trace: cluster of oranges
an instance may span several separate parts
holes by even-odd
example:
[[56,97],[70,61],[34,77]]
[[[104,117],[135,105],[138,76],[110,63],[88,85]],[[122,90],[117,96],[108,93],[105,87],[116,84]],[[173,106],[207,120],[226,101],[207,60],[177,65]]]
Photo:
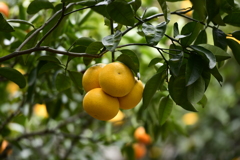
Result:
[[120,109],[129,109],[133,108],[141,101],[143,90],[143,85],[141,81],[136,79],[133,74],[131,70],[124,64],[120,62],[114,62],[107,64],[102,64],[102,63],[94,65],[87,69],[85,73],[83,74],[82,83],[84,90],[87,92],[83,100],[83,107],[86,112],[91,116],[99,120],[107,121],[115,117]]
[[132,145],[134,152],[134,154],[136,159],[140,159],[145,156],[147,151],[146,146],[151,144],[152,141],[150,135],[146,133],[145,128],[141,126],[137,128],[134,132],[134,138],[135,138],[137,142],[133,144],[133,147]]

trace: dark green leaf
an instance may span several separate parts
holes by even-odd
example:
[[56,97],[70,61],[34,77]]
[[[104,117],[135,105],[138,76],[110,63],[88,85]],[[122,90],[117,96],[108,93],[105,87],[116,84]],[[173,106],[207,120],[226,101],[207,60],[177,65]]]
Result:
[[41,61],[46,61],[53,62],[59,64],[63,64],[61,62],[57,57],[53,56],[42,56],[38,58],[39,61],[43,60]]
[[219,47],[224,50],[226,50],[227,46],[226,38],[226,34],[221,30],[217,28],[213,28],[212,33],[213,35],[214,45]]
[[166,0],[158,0],[158,4],[159,3],[164,14],[165,22],[167,22],[167,24],[170,20],[170,11],[167,5]]
[[197,103],[203,98],[205,90],[205,83],[203,78],[201,77],[199,77],[199,79],[189,86],[187,88],[187,97],[190,103],[195,104]]
[[46,107],[49,117],[55,119],[59,116],[62,106],[62,102],[60,98],[57,100],[53,100],[46,102]]
[[205,108],[206,105],[208,100],[205,94],[204,95],[200,101],[197,103],[203,107],[201,108]]
[[0,14],[0,25],[1,23],[0,27],[0,31],[3,32],[14,32],[14,30],[12,26],[6,21],[1,13]]
[[123,49],[125,50],[120,50],[121,54],[122,53],[119,57],[118,56],[116,60],[119,61],[123,62],[125,64],[131,69],[133,70],[136,75],[138,74],[139,70],[139,60],[136,54],[134,54],[136,53],[132,51],[127,49]]
[[186,86],[192,85],[194,83],[198,80],[201,75],[204,68],[204,61],[201,56],[193,54],[194,55],[190,55],[190,56],[187,63],[186,72]]
[[0,74],[1,76],[6,78],[11,81],[12,81],[17,84],[20,88],[24,88],[26,85],[26,81],[24,76],[17,70],[12,68],[6,67],[1,67],[0,70]]
[[154,46],[157,45],[164,35],[164,34],[166,30],[166,22],[161,22],[161,23],[154,27],[152,24],[148,23],[143,23],[142,25],[142,29],[144,33],[147,43]]
[[170,70],[174,76],[178,76],[180,70],[182,65],[184,55],[183,52],[181,52],[178,54],[171,55],[171,59],[170,57],[169,61]]
[[[104,47],[102,43],[98,41],[94,42],[93,42],[87,47],[85,52],[89,54],[96,54]],[[84,63],[86,66],[90,64],[93,58],[84,57],[83,59]]]
[[159,115],[159,124],[162,125],[166,122],[167,119],[170,115],[173,107],[173,103],[172,99],[168,96],[161,98],[158,111]]
[[131,7],[127,2],[120,0],[116,0],[112,2],[107,6],[107,10],[109,15],[112,19],[118,23],[129,26],[133,26],[135,21],[134,15],[133,11]]
[[29,5],[27,9],[27,13],[30,14],[34,14],[38,12],[43,9],[53,9],[54,7],[52,3],[48,1],[42,0],[36,0],[32,1]]
[[196,51],[201,55],[202,55],[206,58],[208,59],[209,63],[209,68],[211,69],[215,67],[216,65],[216,58],[212,52],[200,46],[192,45],[193,46],[189,46],[194,50]]
[[202,78],[204,79],[205,83],[205,91],[207,89],[210,82],[211,76],[210,70],[208,69],[206,70],[204,70],[202,74]]
[[176,21],[174,24],[174,36],[175,38],[178,34],[179,36],[179,31],[178,24]]
[[217,62],[225,60],[229,58],[231,58],[229,54],[220,48],[219,47],[208,44],[199,44],[201,45],[197,45],[203,47],[206,49],[210,51],[215,55],[216,59]]
[[143,95],[143,106],[142,106],[144,109],[148,107],[149,103],[150,103],[152,98],[157,90],[160,86],[161,83],[160,83],[164,78],[165,80],[166,73],[165,75],[166,70],[166,66],[161,66],[164,68],[162,72],[159,72],[157,73],[148,80],[144,88]]
[[181,39],[181,43],[183,46],[187,46],[191,44],[197,37],[202,27],[203,26],[199,23],[195,22],[190,22],[188,23],[183,27],[181,31],[181,35],[191,35]]
[[70,78],[70,77],[67,76],[63,74],[58,74],[55,80],[55,85],[56,89],[60,92],[70,88],[72,86],[72,82]]
[[232,33],[232,36],[237,39],[240,40],[240,31],[236,31]]
[[[31,40],[28,41],[24,47],[24,48],[28,49],[34,47],[37,43],[40,33],[38,31],[38,33],[33,36],[32,36]],[[25,40],[35,32],[35,30],[30,31],[25,37]]]
[[141,0],[134,0],[134,2],[133,0],[131,4],[135,12],[140,8],[142,4]]
[[87,47],[88,46],[93,42],[95,42],[95,40],[89,37],[82,37],[78,39],[74,42],[73,46],[83,46]]
[[56,63],[49,62],[45,64],[40,68],[40,69],[38,73],[39,75],[43,73],[47,72],[53,69],[57,69],[62,67],[60,65]]
[[113,52],[120,42],[122,37],[122,35],[121,31],[116,31],[113,35],[109,35],[109,36],[103,38],[102,41],[103,45],[107,48],[106,49]]
[[158,58],[153,58],[148,65],[148,67],[150,67],[162,61],[164,59],[160,58],[156,57]]
[[190,111],[194,111],[195,112],[196,110],[193,105],[189,102],[187,95],[187,88],[185,84],[186,84],[186,80],[184,74],[183,76],[179,76],[177,77],[171,76],[168,86],[170,96],[171,96],[175,103],[185,109]]
[[203,44],[207,43],[207,34],[205,29],[201,31],[197,37],[197,38],[194,43],[194,45]]
[[206,1],[204,0],[190,0],[192,4],[192,7],[194,11],[192,15],[193,16],[193,20],[194,19],[201,21],[201,22],[206,20],[207,15],[206,11],[207,13],[206,8]]
[[222,85],[223,79],[222,75],[220,74],[218,69],[216,68],[218,67],[214,67],[214,68],[210,70],[211,73],[216,79],[219,83],[221,85]]
[[26,24],[32,26],[34,28],[36,27],[31,23],[25,20],[19,19],[8,19],[7,22],[16,23],[22,24]]
[[83,74],[79,72],[75,71],[68,71],[69,75],[69,76],[79,92],[82,93],[82,78]]
[[230,47],[235,58],[239,65],[240,63],[240,44],[234,40],[232,39],[227,39],[227,43],[229,47]]
[[240,20],[239,16],[240,18],[240,13],[238,12],[235,12],[231,13],[224,17],[223,21],[228,24],[235,26],[240,27]]

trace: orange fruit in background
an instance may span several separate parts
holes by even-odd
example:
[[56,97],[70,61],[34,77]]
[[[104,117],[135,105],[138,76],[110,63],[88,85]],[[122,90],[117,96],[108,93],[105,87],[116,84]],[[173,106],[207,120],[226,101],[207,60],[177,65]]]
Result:
[[132,147],[133,147],[135,159],[139,159],[143,158],[146,154],[147,150],[145,145],[141,143],[134,143]]
[[4,140],[3,140],[0,147],[0,156],[1,154],[1,153],[5,152],[8,156],[9,155],[13,152],[12,151],[11,147],[8,147],[9,145],[8,141]]
[[117,98],[110,96],[103,91],[102,88],[96,88],[91,90],[84,96],[83,103],[83,107],[86,112],[91,116],[99,120],[107,121],[115,117],[117,114],[119,110],[119,102]]
[[45,118],[49,117],[46,106],[45,104],[35,104],[33,108],[33,111],[35,115],[40,117]]
[[125,116],[123,112],[120,110],[119,111],[115,117],[109,120],[109,122],[113,123],[115,125],[119,125],[123,124],[123,120]]
[[120,108],[123,109],[131,109],[133,108],[141,101],[144,87],[142,82],[140,80],[136,80],[136,82],[132,90],[127,95],[123,97],[119,97]]
[[99,82],[100,86],[103,90],[105,92],[110,95],[114,97],[122,97],[128,94],[132,89],[135,83],[134,75],[133,74],[131,70],[124,64],[120,62],[115,62],[107,64],[104,68],[103,68],[99,74]]
[[9,16],[9,8],[7,4],[3,2],[0,2],[0,13],[2,13],[4,15],[6,15],[4,16],[8,18]]
[[144,128],[144,127],[141,126],[137,128],[134,133],[134,138],[139,142],[143,143],[143,144],[147,145],[151,144],[152,141],[150,135],[146,133],[146,132]]
[[189,125],[193,125],[197,123],[199,118],[198,119],[198,115],[199,114],[195,113],[191,112],[193,113],[187,113],[182,116],[182,122],[183,120],[184,124]]
[[100,88],[99,79],[99,74],[102,69],[106,64],[100,63],[95,65],[94,65],[87,69],[83,75],[82,80],[82,85],[85,91],[87,92],[91,90],[92,89],[96,88]]

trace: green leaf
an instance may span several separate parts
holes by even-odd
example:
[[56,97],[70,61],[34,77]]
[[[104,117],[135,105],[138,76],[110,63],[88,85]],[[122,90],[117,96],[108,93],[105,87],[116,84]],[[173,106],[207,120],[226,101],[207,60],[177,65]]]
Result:
[[235,12],[231,13],[224,17],[223,21],[228,24],[235,26],[240,27],[240,21],[239,16],[240,18],[240,13],[238,12]]
[[53,9],[54,7],[52,3],[48,1],[42,0],[35,0],[33,1],[32,1],[29,5],[27,9],[27,13],[30,14],[35,14],[39,12],[40,10],[45,9]]
[[166,66],[161,66],[163,67],[163,71],[157,73],[148,80],[144,88],[143,95],[143,109],[146,109],[151,101],[152,98],[157,90],[160,86],[161,83],[160,83],[164,78],[165,80],[166,74]]
[[207,104],[208,100],[205,94],[204,95],[200,101],[197,103],[203,107],[201,108],[205,108],[206,104]]
[[8,19],[7,22],[13,23],[26,24],[32,26],[35,30],[35,26],[31,23],[25,20],[19,19]]
[[[89,54],[96,54],[104,47],[102,43],[103,42],[95,41],[97,42],[93,42],[87,47],[85,52]],[[86,66],[90,64],[93,58],[83,57],[84,64],[86,65]]]
[[216,58],[212,52],[200,46],[193,45],[191,46],[190,46],[193,50],[198,52],[198,53],[207,59],[208,59],[209,63],[209,68],[211,69],[215,67],[216,65]]
[[162,61],[164,59],[160,58],[156,57],[157,58],[153,58],[148,65],[148,67],[150,67]]
[[171,98],[169,96],[168,94],[168,96],[161,98],[158,111],[159,115],[159,124],[162,125],[166,122],[167,119],[170,115],[172,111],[173,106],[173,102]]
[[222,85],[223,79],[222,75],[220,74],[218,69],[216,68],[218,67],[214,67],[214,68],[210,70],[211,73],[216,79],[219,83],[221,85]]
[[0,27],[0,31],[3,32],[14,32],[14,30],[12,26],[6,21],[1,13],[0,14],[0,25],[1,23]]
[[197,38],[194,43],[194,45],[202,44],[207,43],[207,34],[205,29],[201,31],[197,37]]
[[82,88],[83,90],[82,83],[82,78],[83,74],[79,72],[75,71],[69,71],[68,69],[69,76],[79,92],[82,93]]
[[78,39],[73,43],[73,46],[83,46],[87,47],[88,46],[92,43],[96,41],[95,40],[89,37],[82,37]]
[[170,20],[170,11],[166,2],[166,0],[158,0],[158,4],[159,3],[164,14],[165,22],[167,22],[167,24]]
[[122,37],[122,35],[121,31],[117,30],[119,31],[116,31],[113,35],[109,35],[109,36],[103,38],[102,41],[103,45],[107,48],[106,49],[112,52],[114,51],[120,42]]
[[194,83],[198,80],[201,75],[204,68],[204,61],[201,56],[193,54],[189,57],[187,64],[186,71],[186,86],[192,85]]
[[24,76],[17,70],[12,68],[6,67],[1,67],[0,70],[0,74],[1,76],[6,78],[11,81],[17,84],[20,88],[24,88],[26,85],[26,80]]
[[181,35],[190,35],[186,37],[181,39],[181,43],[183,46],[187,46],[191,44],[197,37],[202,27],[203,26],[199,23],[195,22],[190,22],[188,23],[183,27],[181,31]]
[[[28,49],[34,47],[37,43],[40,33],[38,31],[38,33],[34,35],[31,39],[31,40],[28,41],[24,47],[24,48]],[[25,37],[24,40],[25,40],[35,32],[35,30],[30,31]]]
[[240,44],[234,40],[232,39],[227,39],[227,43],[229,47],[230,47],[235,58],[239,65],[240,63]]
[[135,21],[134,15],[133,11],[131,7],[127,2],[120,0],[116,0],[112,2],[107,6],[107,10],[109,15],[112,19],[118,23],[129,26],[133,26]]
[[63,64],[61,62],[57,57],[53,56],[42,56],[38,58],[39,61],[43,60],[41,61],[46,61],[53,62],[59,64]]
[[57,69],[62,67],[60,65],[56,63],[49,62],[45,64],[40,68],[38,73],[39,75],[49,71],[53,69]]
[[62,102],[60,98],[56,100],[47,101],[45,104],[46,104],[46,108],[49,116],[50,117],[54,119],[55,119],[59,116],[61,109],[62,106]]
[[170,57],[169,61],[170,70],[174,76],[178,76],[180,70],[182,65],[184,56],[183,52],[178,53],[180,54],[175,54],[171,55],[171,59]]
[[135,12],[140,8],[142,4],[141,0],[136,0],[132,1],[131,5],[133,8]]
[[232,36],[237,39],[240,40],[240,31],[236,31],[232,33]]
[[185,86],[186,82],[185,76],[184,75],[176,77],[172,76],[171,75],[170,80],[168,86],[170,96],[171,96],[175,103],[185,109],[185,110],[192,111],[196,112],[196,110],[193,105],[189,102],[187,95],[187,87]]
[[227,48],[226,35],[222,30],[221,30],[217,28],[213,28],[212,33],[213,35],[214,45],[219,47],[224,50],[228,49]]
[[59,73],[56,77],[55,81],[55,85],[56,89],[60,92],[70,88],[72,85],[72,81],[71,81],[70,77],[66,76],[67,75],[61,74]]
[[131,51],[133,50],[123,49],[125,50],[118,50],[122,53],[119,57],[118,56],[116,60],[119,61],[123,62],[126,65],[131,69],[133,70],[136,75],[138,74],[140,65],[139,62],[139,60],[135,52]]
[[195,104],[197,103],[203,98],[205,90],[205,82],[203,78],[201,77],[199,77],[199,79],[189,86],[187,88],[187,97],[190,103]]
[[179,36],[179,31],[178,24],[176,21],[174,24],[174,36],[175,38],[178,34]]
[[197,45],[203,47],[206,49],[210,51],[215,55],[216,59],[217,62],[225,60],[231,58],[231,56],[226,52],[222,49],[216,46],[215,46],[208,44],[199,44],[201,45]]
[[164,34],[166,30],[166,22],[161,22],[161,23],[154,27],[152,24],[148,23],[143,23],[142,26],[142,30],[145,36],[147,43],[154,46],[157,45],[164,35]]

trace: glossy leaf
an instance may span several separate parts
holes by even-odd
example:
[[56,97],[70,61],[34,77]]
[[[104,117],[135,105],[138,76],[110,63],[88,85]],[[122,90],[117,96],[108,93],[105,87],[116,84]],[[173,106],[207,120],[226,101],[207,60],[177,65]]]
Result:
[[204,67],[204,61],[201,56],[193,54],[194,55],[190,55],[190,56],[187,63],[186,72],[186,86],[192,85],[194,83],[199,79],[203,71]]
[[226,34],[221,30],[216,28],[213,28],[212,33],[213,35],[214,45],[219,47],[224,50],[226,50],[227,46],[226,38]]
[[135,52],[131,51],[133,50],[123,49],[125,50],[120,50],[121,54],[122,53],[119,57],[118,56],[116,60],[119,61],[123,62],[125,64],[131,69],[133,70],[136,75],[138,74],[140,65],[139,60]]
[[[104,47],[102,43],[97,41],[95,42],[93,42],[87,47],[85,52],[89,54],[96,54]],[[90,64],[93,58],[83,57],[84,64],[86,65],[86,66]]]
[[75,71],[68,71],[69,75],[69,76],[77,89],[81,94],[82,92],[82,78],[83,74],[79,72]]
[[240,40],[240,31],[236,31],[232,33],[232,36],[237,39]]
[[73,46],[83,46],[87,47],[88,46],[93,42],[95,42],[95,40],[89,37],[82,37],[78,39],[73,43]]
[[211,73],[216,79],[219,83],[221,85],[222,85],[223,79],[222,75],[220,74],[218,69],[216,68],[218,67],[214,67],[214,68],[210,70]]
[[27,13],[30,14],[35,14],[41,10],[44,9],[53,9],[54,7],[52,3],[48,1],[44,0],[36,0],[32,1],[29,5],[27,9]]
[[121,30],[120,32],[119,30],[117,31],[112,35],[110,35],[108,36],[103,38],[102,41],[103,45],[105,46],[107,50],[112,51],[114,51],[116,47],[117,47],[121,40],[122,36]]
[[199,33],[201,28],[202,28],[202,25],[200,23],[194,22],[190,22],[188,23],[183,27],[181,31],[181,35],[190,35],[186,37],[181,39],[181,43],[183,46],[187,46],[191,44],[197,37]]
[[[151,100],[153,97],[155,93],[160,86],[160,81],[166,77],[164,76],[166,71],[164,68],[162,72],[159,72],[152,76],[147,82],[144,88],[143,95],[143,109],[147,108],[151,101]],[[162,66],[163,68],[165,67],[163,66]]]
[[176,104],[180,106],[186,110],[193,111],[195,112],[196,110],[193,105],[189,102],[187,95],[187,88],[185,84],[186,84],[186,80],[184,76],[184,75],[182,76],[175,77],[171,76],[171,77],[168,85],[169,93],[171,97],[174,101]]
[[158,58],[153,58],[148,65],[148,67],[150,67],[162,61],[162,58],[160,58],[156,57]]
[[39,62],[40,60],[45,61],[53,62],[59,64],[63,64],[61,62],[57,57],[53,56],[42,56],[38,58]]
[[162,125],[164,124],[170,115],[172,111],[173,106],[173,102],[169,95],[168,96],[161,98],[158,110],[159,118],[159,124]]
[[142,28],[143,31],[146,39],[147,43],[154,46],[157,45],[164,35],[164,34],[166,30],[166,22],[161,22],[161,23],[154,27],[152,24],[148,23],[143,23]]
[[193,46],[189,46],[194,50],[196,51],[201,55],[203,55],[207,60],[208,58],[209,64],[209,68],[211,69],[215,67],[216,65],[216,58],[212,52],[200,46],[192,45]]
[[162,10],[164,14],[165,22],[167,22],[167,24],[170,20],[170,11],[166,2],[166,0],[158,0],[158,4],[159,3]]
[[56,100],[47,101],[46,103],[46,107],[49,117],[53,119],[56,119],[59,115],[61,111],[62,103],[61,99],[60,98]]
[[72,84],[72,82],[70,78],[71,77],[66,76],[65,74],[61,74],[59,73],[56,77],[55,81],[55,85],[56,89],[60,92],[70,88]]
[[232,13],[231,13],[224,17],[223,21],[228,24],[235,26],[240,27],[240,18],[239,20],[240,13],[238,12],[234,12]]
[[134,0],[131,4],[131,5],[133,8],[135,12],[141,7],[142,3],[142,1],[140,0]]
[[40,68],[38,73],[39,75],[49,71],[53,69],[58,69],[62,67],[60,65],[56,63],[49,62],[45,64]]
[[207,34],[205,29],[201,31],[197,37],[197,38],[194,43],[194,45],[200,44],[204,44],[207,43]]
[[179,33],[178,23],[176,21],[174,24],[174,31],[173,29],[174,33],[174,37],[175,37],[180,34]]
[[133,26],[135,21],[134,15],[133,11],[131,7],[127,2],[120,0],[116,0],[112,2],[107,6],[107,10],[109,15],[112,19],[118,23],[129,26]]
[[208,50],[210,51],[215,55],[216,59],[217,62],[225,60],[231,58],[231,56],[226,52],[220,48],[219,47],[208,44],[199,44],[201,45],[197,45],[203,47]]
[[12,26],[6,21],[1,13],[0,14],[0,25],[1,23],[0,27],[0,31],[3,32],[14,32],[14,30]]
[[238,63],[239,65],[240,63],[240,51],[239,53],[240,49],[240,44],[234,40],[232,39],[227,39],[227,43],[229,47],[230,47],[235,58]]
[[187,87],[187,97],[190,103],[195,104],[197,103],[203,98],[205,90],[205,83],[203,78],[201,77],[199,77],[195,82]]
[[26,85],[26,80],[24,76],[17,70],[12,68],[6,67],[1,67],[0,70],[0,74],[3,78],[4,77],[9,80],[17,84],[20,88],[24,88]]
[[182,65],[184,56],[183,52],[182,52],[178,54],[171,55],[171,59],[170,57],[169,61],[170,70],[174,76],[178,76],[180,70]]

